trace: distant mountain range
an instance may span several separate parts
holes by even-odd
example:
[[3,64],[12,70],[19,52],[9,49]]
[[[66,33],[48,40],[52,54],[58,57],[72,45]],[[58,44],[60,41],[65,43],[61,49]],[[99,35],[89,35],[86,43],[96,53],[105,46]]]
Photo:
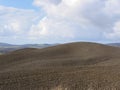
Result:
[[5,47],[14,46],[14,45],[6,43],[0,43],[0,47]]
[[108,43],[110,44],[106,44],[112,46],[120,47],[120,43]]
[[29,48],[43,48],[56,45],[57,44],[28,44],[20,45],[16,45],[5,43],[0,43],[0,54],[2,54],[6,53],[20,49]]

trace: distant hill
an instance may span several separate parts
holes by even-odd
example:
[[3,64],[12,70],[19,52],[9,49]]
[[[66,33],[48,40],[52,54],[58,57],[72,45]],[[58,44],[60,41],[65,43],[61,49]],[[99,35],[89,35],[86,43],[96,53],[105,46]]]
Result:
[[110,43],[107,45],[113,46],[120,47],[120,43]]
[[0,56],[0,86],[1,90],[53,90],[120,90],[120,48],[96,43],[82,42],[76,42],[78,43],[73,43],[58,45],[50,47],[40,49],[34,48],[28,48],[14,51],[10,53],[6,54]]
[[0,47],[7,47],[14,46],[14,45],[6,43],[0,43]]
[[0,43],[0,54],[2,54],[6,53],[20,49],[27,48],[43,48],[51,46],[54,46],[56,44],[28,44],[20,45],[16,45],[4,43]]

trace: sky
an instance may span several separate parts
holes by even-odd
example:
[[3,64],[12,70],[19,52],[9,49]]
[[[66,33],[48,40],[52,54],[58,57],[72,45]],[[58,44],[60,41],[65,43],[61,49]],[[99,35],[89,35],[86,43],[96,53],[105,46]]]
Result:
[[114,42],[120,42],[120,0],[0,0],[0,42],[2,42],[14,44],[23,44],[32,43],[30,44],[37,43],[60,43],[77,42],[81,41],[92,42],[109,43]]

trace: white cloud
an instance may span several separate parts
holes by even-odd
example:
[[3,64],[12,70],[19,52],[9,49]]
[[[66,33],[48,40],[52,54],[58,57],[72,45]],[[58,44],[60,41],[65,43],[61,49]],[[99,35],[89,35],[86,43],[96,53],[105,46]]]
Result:
[[108,33],[105,33],[106,37],[113,40],[117,40],[120,39],[120,21],[119,21],[117,22],[116,22],[113,28],[113,31]]
[[[9,7],[0,6],[0,35],[6,36],[5,35],[7,34],[4,33],[9,32],[9,35],[20,36],[18,37],[24,36],[22,37],[26,36],[31,39],[41,40],[46,42],[57,40],[54,42],[59,41],[59,40],[65,42],[63,41],[69,40],[67,41],[76,40],[103,40],[119,39],[120,32],[119,28],[120,14],[120,9],[119,4],[120,6],[120,0],[34,0],[33,5],[41,9],[43,9],[38,13],[39,12],[32,10],[26,10]],[[43,18],[41,20],[41,16],[39,13],[40,13],[44,14]]]
[[31,10],[18,9],[16,8],[10,7],[0,6],[0,33],[1,37],[7,37],[11,36],[9,37],[13,36],[11,37],[15,36],[15,37],[19,35],[20,38],[22,36],[20,35],[27,33],[31,26],[34,22],[37,15],[37,13],[35,11]]
[[[105,26],[104,23],[103,18],[107,18],[108,17],[103,14],[101,14],[103,8],[103,4],[105,4],[106,3],[99,1],[101,0],[43,0],[34,0],[34,2],[33,4],[42,8],[46,14],[44,20],[40,20],[38,23],[38,24],[32,26],[31,33],[29,34],[37,38],[45,35],[49,37],[49,36],[51,37],[52,36],[62,38],[71,38],[71,39],[80,37],[81,35],[83,38],[83,32],[88,31],[89,28],[92,32],[91,28],[92,29],[96,29],[98,27]],[[94,34],[94,33],[89,31],[90,34],[89,35],[93,36]],[[88,32],[86,32],[86,35],[84,35],[85,38],[90,36],[86,36]],[[57,5],[56,3],[57,1]],[[108,22],[107,20],[106,22]],[[37,30],[36,28],[37,26]]]
[[120,14],[120,0],[106,0],[105,5],[105,9],[104,7],[105,13],[106,13],[112,16],[117,15],[115,14]]
[[[30,36],[35,39],[36,38],[37,39],[39,37],[46,37],[50,38],[48,37],[59,38],[73,38],[74,36],[74,30],[73,32],[72,27],[68,27],[70,26],[68,22],[67,25],[65,21],[63,21],[57,22],[52,20],[54,19],[51,19],[51,20],[46,17],[41,20],[40,21],[37,25],[32,25],[31,29],[29,33]],[[64,24],[66,25],[63,25]]]
[[[40,26],[39,30],[38,28],[37,30],[41,32],[45,31],[44,36],[45,34],[49,36],[53,35],[49,33],[53,33],[58,36],[66,36],[66,38],[83,38],[83,34],[84,34],[84,38],[89,37],[88,34],[88,32],[90,36],[93,37],[93,41],[95,37],[101,39],[102,38],[106,40],[107,39],[115,38],[117,39],[119,35],[118,28],[117,30],[115,29],[118,19],[120,19],[119,14],[120,16],[120,9],[119,4],[120,6],[120,0],[43,0],[34,0],[34,5],[38,6],[42,8],[46,14],[46,20],[40,20],[40,22],[38,22]],[[98,37],[94,34],[98,32],[99,32],[100,35]],[[63,32],[69,33],[64,35]],[[60,25],[56,25],[59,23],[60,23]],[[107,37],[107,36],[111,36],[112,37]],[[111,31],[112,33],[112,34],[110,33]],[[85,33],[86,30],[86,35]],[[115,36],[118,35],[117,37]],[[56,3],[57,1],[57,5]],[[42,25],[42,29],[41,27]],[[54,29],[53,27],[54,25]],[[94,29],[96,30],[93,30]],[[100,37],[101,35],[101,38]]]
[[[38,36],[42,36],[42,32],[44,31],[44,35],[49,36],[47,37],[51,36],[50,37],[52,36],[62,38],[66,37],[67,38],[73,38],[77,37],[76,34],[78,34],[78,28],[80,30],[81,28],[84,29],[86,28],[86,26],[91,24],[91,21],[85,17],[84,16],[84,10],[82,9],[86,9],[86,5],[87,7],[90,3],[90,7],[93,3],[98,3],[94,0],[83,0],[85,1],[81,0],[61,0],[61,3],[60,0],[58,0],[58,2],[60,3],[55,4],[57,1],[57,0],[52,0],[52,2],[49,1],[51,0],[34,0],[34,5],[39,6],[41,6],[46,13],[46,15],[44,20],[40,20],[37,25],[32,26],[31,33],[33,34],[29,34],[33,36],[33,35],[38,37]],[[79,32],[83,32],[84,31],[79,31]],[[37,30],[36,28],[37,26]]]

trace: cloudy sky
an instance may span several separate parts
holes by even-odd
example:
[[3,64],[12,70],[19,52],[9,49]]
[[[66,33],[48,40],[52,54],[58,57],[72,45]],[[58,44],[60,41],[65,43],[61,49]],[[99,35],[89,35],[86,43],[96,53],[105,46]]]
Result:
[[104,43],[111,42],[120,42],[120,0],[0,0],[0,42],[15,43],[15,44],[36,43],[56,43],[73,42],[79,41],[100,42]]

